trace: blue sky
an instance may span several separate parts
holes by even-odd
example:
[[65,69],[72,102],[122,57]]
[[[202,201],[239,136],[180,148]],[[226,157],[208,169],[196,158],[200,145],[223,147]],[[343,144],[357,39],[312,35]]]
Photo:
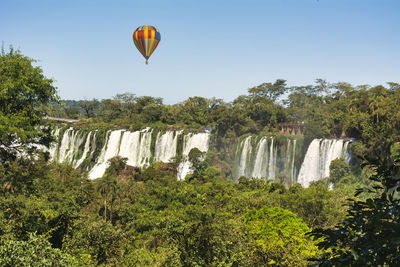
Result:
[[[230,101],[242,94],[246,94],[249,87],[281,78],[287,80],[289,85],[303,85],[312,83],[317,78],[323,78],[331,82],[344,81],[354,84],[382,84],[389,81],[400,82],[400,0],[291,0],[185,0],[142,1],[104,0],[95,1],[71,0],[66,1],[44,0],[0,0],[0,39],[7,48],[10,44],[20,49],[22,53],[37,60],[47,76],[55,79],[59,94],[64,99],[99,99],[112,97],[119,93],[130,92],[140,96],[147,95],[162,97],[167,104],[177,103],[191,96],[215,97]],[[136,27],[147,24],[154,25],[160,30],[162,38],[148,65],[132,43],[132,34]]]

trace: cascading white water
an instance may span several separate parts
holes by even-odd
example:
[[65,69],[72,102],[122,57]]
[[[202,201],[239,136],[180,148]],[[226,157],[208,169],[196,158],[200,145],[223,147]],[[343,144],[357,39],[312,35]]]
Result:
[[[267,177],[267,172],[266,174],[267,169],[266,162],[268,161],[268,157],[267,138],[263,137],[258,144],[256,157],[255,160],[253,171],[251,177],[258,178]],[[267,158],[267,160],[264,159]]]
[[241,176],[252,178],[272,179],[283,178],[287,184],[292,184],[295,179],[296,172],[295,161],[295,156],[297,143],[296,140],[288,139],[286,145],[282,145],[281,143],[277,143],[273,137],[262,137],[257,140],[256,138],[249,136],[240,142],[236,151],[235,164],[238,167],[234,167],[233,171],[233,175],[235,179],[239,178]]
[[207,132],[203,132],[205,133],[201,133],[193,134],[191,133],[184,136],[183,147],[182,160],[177,169],[178,174],[177,176],[178,180],[182,180],[185,179],[186,175],[193,172],[192,168],[192,164],[189,159],[188,156],[190,152],[193,148],[197,148],[202,152],[206,152],[208,151],[209,141],[209,135],[211,135]]
[[239,173],[238,177],[242,176],[246,176],[246,168],[248,160],[248,158],[251,154],[251,148],[252,150],[251,143],[251,136],[248,136],[244,141],[243,145],[240,147],[242,148],[240,157],[239,168]]
[[131,132],[127,131],[123,133],[120,148],[119,154],[120,156],[128,159],[127,162],[128,165],[135,166],[138,162],[138,154],[139,146],[138,148],[140,137],[140,131]]
[[168,131],[162,135],[161,135],[160,131],[157,135],[156,141],[155,144],[155,162],[159,161],[169,163],[175,156],[176,158],[178,136],[183,132],[181,131]]
[[[75,131],[72,127],[67,129],[64,133],[61,141],[59,145],[55,144],[52,144],[49,151],[50,153],[50,159],[54,161],[58,161],[60,163],[64,162],[70,164],[76,168],[80,166],[87,156],[88,151],[89,153],[90,146],[91,132],[87,133],[80,131]],[[59,129],[56,129],[53,135],[55,138],[59,133]],[[83,154],[79,157],[79,152],[83,150]],[[81,148],[84,143],[84,149]],[[58,148],[58,153],[56,152]]]
[[106,169],[109,165],[108,160],[118,155],[120,144],[121,134],[124,130],[115,130],[110,133],[103,147],[102,151],[96,164],[90,171],[88,176],[92,179],[102,177]]
[[[338,139],[315,139],[310,144],[296,180],[297,169],[295,162],[298,162],[301,153],[295,154],[298,150],[296,139],[287,139],[286,145],[281,141],[277,143],[273,137],[262,137],[258,139],[249,136],[242,140],[238,147],[236,157],[236,167],[234,171],[234,178],[242,176],[258,178],[273,179],[283,178],[290,184],[298,182],[307,187],[310,182],[329,176],[329,165],[335,158],[344,157],[348,163],[351,156],[348,150],[349,141]],[[155,141],[154,155],[151,150],[152,138],[152,130],[148,128],[141,131],[132,132],[124,130],[109,131],[106,135],[104,144],[98,157],[94,158],[96,150],[96,131],[92,132],[77,131],[72,128],[67,128],[63,134],[59,144],[52,144],[49,150],[51,159],[60,162],[66,162],[78,169],[86,159],[85,169],[90,169],[89,175],[91,179],[102,177],[108,165],[107,161],[114,156],[126,157],[128,165],[140,167],[150,164],[152,159],[156,161],[169,162],[177,155],[177,140],[182,131],[168,131],[163,134],[158,133]],[[195,134],[191,133],[183,136],[182,160],[177,169],[179,181],[184,179],[187,174],[193,172],[191,163],[188,158],[189,152],[195,147],[204,152],[208,151],[209,132]],[[57,138],[60,134],[60,129],[53,130],[53,136]]]
[[141,131],[141,138],[139,144],[139,150],[138,157],[139,163],[135,166],[143,166],[150,163],[150,159],[152,155],[151,152],[151,140],[152,130],[149,128],[147,128]]
[[305,187],[309,186],[310,182],[318,180],[329,176],[329,168],[330,164],[334,159],[338,158],[343,157],[348,153],[347,149],[349,142],[342,139],[314,139],[309,146],[300,169],[298,177],[297,182],[301,184]]
[[92,132],[88,132],[90,133],[88,134],[85,142],[84,150],[80,159],[75,162],[74,167],[74,168],[78,168],[83,162],[87,157],[87,155],[89,151],[90,147],[91,139]]
[[64,162],[73,163],[74,153],[76,151],[78,151],[79,146],[81,142],[81,138],[79,138],[79,131],[71,131],[69,137],[68,139],[67,137],[68,143],[67,145],[68,147],[65,154],[64,153],[64,158],[61,159],[63,163]]
[[274,150],[274,140],[275,139],[271,138],[270,150],[269,155],[268,173],[268,179],[274,180],[275,179],[275,175],[276,157],[276,150]]
[[69,128],[64,132],[59,148],[58,157],[58,162],[60,162],[60,163],[64,161],[66,157],[66,154],[68,150],[70,142],[70,134],[73,133],[73,127]]
[[291,169],[291,180],[293,184],[295,183],[296,173],[295,161],[296,145],[297,140],[293,140],[292,158]]
[[141,131],[130,132],[128,131],[124,132],[122,137],[119,154],[118,155],[127,159],[127,165],[141,167],[149,163],[151,156],[151,139],[152,131],[147,128]]

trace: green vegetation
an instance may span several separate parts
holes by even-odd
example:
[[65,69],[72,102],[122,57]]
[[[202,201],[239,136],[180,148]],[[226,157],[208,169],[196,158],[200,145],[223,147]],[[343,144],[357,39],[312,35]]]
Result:
[[[2,190],[0,212],[0,234],[9,240],[29,240],[30,232],[48,238],[52,246],[80,261],[87,261],[94,265],[103,264],[149,265],[208,266],[232,264],[258,265],[274,261],[277,265],[284,266],[292,262],[299,266],[307,265],[307,256],[313,256],[317,251],[313,241],[305,235],[309,228],[332,227],[344,216],[344,210],[341,206],[347,197],[339,191],[329,191],[326,186],[316,185],[306,189],[296,185],[288,189],[280,184],[242,178],[239,183],[223,180],[209,167],[202,167],[187,181],[176,181],[176,172],[165,164],[156,164],[138,173],[126,166],[123,159],[115,157],[103,178],[93,181],[85,179],[69,166],[48,163],[44,161],[24,162],[24,166],[30,166],[32,174],[40,173],[32,178],[32,187],[26,188],[22,182],[13,192]],[[276,226],[267,230],[261,227],[265,222]],[[295,256],[299,250],[303,251],[300,256]],[[276,245],[266,247],[265,243],[272,244]],[[290,249],[282,248],[290,245]]]
[[391,162],[383,161],[371,163],[369,167],[373,172],[371,180],[377,183],[373,187],[359,189],[356,195],[368,193],[369,197],[364,200],[352,200],[348,209],[346,219],[332,229],[315,229],[312,234],[316,237],[323,238],[324,241],[318,244],[319,248],[324,249],[331,249],[318,260],[318,264],[322,266],[395,266],[399,264],[400,246],[400,211],[399,207],[400,201],[398,176],[400,172],[400,143],[395,143],[391,148]]
[[35,61],[23,55],[18,51],[14,51],[12,46],[7,54],[2,47],[0,55],[0,163],[5,163],[9,160],[15,159],[16,155],[24,151],[28,157],[36,150],[36,146],[32,146],[33,143],[47,145],[51,142],[50,133],[44,129],[39,129],[42,119],[42,112],[38,107],[48,104],[51,101],[59,101],[55,94],[56,89],[53,85],[53,80],[45,78],[41,69],[31,65]]
[[[32,60],[11,49],[8,53],[0,54],[0,149],[1,153],[0,178],[0,264],[6,266],[42,265],[93,266],[305,266],[311,263],[322,266],[393,266],[399,263],[399,198],[398,182],[400,162],[399,126],[400,86],[390,82],[388,88],[381,86],[370,87],[366,86],[354,87],[345,83],[330,84],[318,79],[315,85],[288,87],[284,80],[262,84],[248,90],[248,95],[240,96],[231,103],[225,103],[221,100],[194,97],[175,105],[163,105],[161,99],[152,97],[140,97],[130,94],[117,95],[114,99],[84,101],[47,105],[51,101],[58,101],[52,81],[44,77],[40,68],[32,66]],[[183,181],[176,181],[176,165],[157,162],[143,169],[126,166],[126,159],[117,157],[110,160],[110,165],[102,178],[92,181],[71,166],[48,162],[46,153],[33,149],[35,143],[48,145],[50,128],[40,127],[44,113],[51,115],[83,118],[82,128],[97,127],[101,135],[105,137],[107,128],[120,127],[138,129],[148,126],[160,128],[198,129],[213,127],[212,148],[206,156],[195,148],[188,155],[196,170]],[[225,155],[233,149],[232,144],[243,135],[278,134],[280,122],[305,123],[304,147],[314,138],[347,136],[358,139],[353,148],[356,163],[349,165],[341,159],[332,161],[330,178],[310,184],[309,188],[241,177],[236,183],[228,180]],[[17,157],[20,149],[30,156]],[[358,187],[356,196],[346,201]],[[329,190],[329,183],[333,183],[333,189]]]

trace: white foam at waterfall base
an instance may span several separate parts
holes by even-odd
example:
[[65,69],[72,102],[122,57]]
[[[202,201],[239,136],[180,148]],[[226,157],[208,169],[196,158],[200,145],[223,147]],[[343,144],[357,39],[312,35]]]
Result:
[[93,179],[102,177],[104,175],[105,171],[109,165],[108,160],[118,155],[120,144],[121,134],[124,130],[116,130],[111,132],[103,147],[101,154],[96,164],[91,170],[89,173],[89,178]]
[[184,136],[184,142],[183,147],[182,160],[177,169],[177,180],[181,180],[185,179],[186,175],[191,173],[193,172],[192,168],[192,164],[189,160],[188,156],[192,148],[197,148],[202,152],[208,152],[209,134],[208,132],[205,133],[189,134]]
[[302,165],[301,166],[297,180],[303,187],[308,187],[310,183],[329,176],[329,167],[331,162],[335,159],[342,157],[347,153],[347,149],[348,141],[344,141],[343,139],[314,139],[311,143],[308,148]]

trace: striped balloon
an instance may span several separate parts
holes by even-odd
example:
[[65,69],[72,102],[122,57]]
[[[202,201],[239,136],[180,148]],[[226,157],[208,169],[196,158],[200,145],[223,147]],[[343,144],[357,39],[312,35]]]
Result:
[[141,26],[136,29],[133,34],[133,40],[135,45],[140,52],[146,59],[146,64],[148,64],[148,60],[151,55],[154,51],[158,45],[161,39],[161,37],[160,33],[156,27],[148,25],[144,25],[146,26]]

